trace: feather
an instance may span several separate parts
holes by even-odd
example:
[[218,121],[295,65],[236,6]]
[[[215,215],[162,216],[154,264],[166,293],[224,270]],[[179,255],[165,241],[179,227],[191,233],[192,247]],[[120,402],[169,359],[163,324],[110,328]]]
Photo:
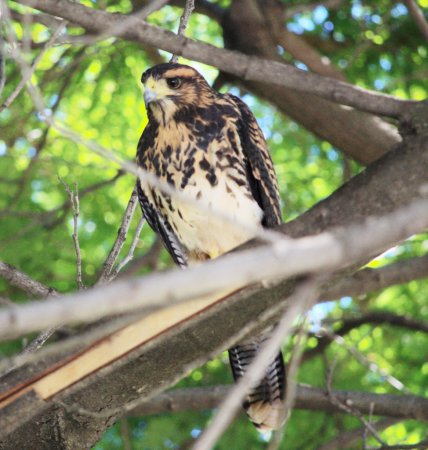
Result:
[[248,164],[248,177],[252,192],[254,197],[264,212],[264,217],[262,222],[263,226],[270,228],[280,224],[282,222],[280,205],[280,197],[274,168],[264,136],[254,116],[249,108],[242,100],[235,96],[227,93],[225,97],[229,98],[236,106],[239,110],[240,116],[238,127],[242,148]]

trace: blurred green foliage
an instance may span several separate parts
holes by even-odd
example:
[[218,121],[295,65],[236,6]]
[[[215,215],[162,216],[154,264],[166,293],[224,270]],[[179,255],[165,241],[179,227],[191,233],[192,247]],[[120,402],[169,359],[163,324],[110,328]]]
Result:
[[[14,265],[34,278],[63,292],[75,291],[76,261],[72,239],[72,216],[59,176],[72,186],[76,182],[81,193],[79,231],[85,285],[92,285],[116,237],[121,218],[134,183],[131,175],[118,176],[118,166],[46,127],[25,90],[9,108],[0,113],[0,259]],[[153,64],[152,55],[135,44],[111,38],[92,45],[60,43],[47,51],[32,78],[42,91],[48,112],[88,140],[94,140],[124,158],[133,160],[138,139],[147,120],[139,80],[142,72]],[[289,30],[303,35],[338,67],[352,83],[406,98],[424,99],[427,93],[427,47],[403,3],[384,0],[353,0],[330,12],[322,6],[294,16],[287,24]],[[280,183],[285,220],[292,219],[339,187],[344,180],[344,166],[354,175],[363,168],[348,160],[327,142],[320,141],[297,124],[282,116],[270,105],[244,92],[243,99],[251,106],[268,139]],[[370,363],[401,381],[404,391],[420,395],[428,395],[428,338],[423,333],[385,325],[362,325],[345,336],[346,345],[355,349]],[[111,427],[95,448],[101,450],[125,449],[124,429],[133,449],[174,449],[190,443],[209,422],[212,412],[185,412],[126,420]],[[324,320],[333,320],[332,329],[340,327],[342,318],[374,311],[388,311],[409,316],[421,321],[428,319],[428,283],[415,281],[356,299],[347,298],[316,307],[310,317],[313,336],[307,342],[308,349],[317,345],[316,334]],[[298,380],[322,388],[328,367],[336,360],[334,388],[375,392],[397,392],[380,373],[359,362],[344,346],[333,342],[327,350],[302,364]],[[360,426],[358,419],[344,415],[295,410],[291,417],[281,449],[314,449],[344,430]],[[218,444],[217,449],[266,449],[267,436],[259,434],[241,414]],[[210,385],[232,382],[225,353],[179,382],[180,387]],[[202,14],[192,14],[188,35],[222,47],[221,26]],[[419,236],[384,254],[371,265],[376,266],[426,253],[428,248],[426,236]],[[424,438],[424,426],[413,421],[403,421],[380,434],[389,443],[411,443]],[[176,30],[180,9],[167,6],[150,17],[149,22],[167,29]],[[131,10],[131,1],[88,1],[84,4],[126,14]],[[20,79],[19,69],[11,62],[7,67],[7,81],[2,100],[10,94]],[[0,295],[21,303],[26,296],[0,279]],[[145,254],[155,238],[146,225],[136,251],[137,256]],[[37,45],[49,38],[46,26],[36,23],[31,26],[31,39]],[[24,343],[15,341],[0,345],[0,357],[16,353]],[[214,68],[193,63],[212,82],[218,73]],[[13,26],[19,39],[25,36],[25,29],[16,21]],[[160,270],[172,264],[164,253],[159,262]],[[283,1],[290,8],[305,1]],[[130,234],[134,232],[140,212],[132,222]],[[29,52],[29,61],[41,50],[36,48]],[[83,30],[70,28],[69,33],[78,36]],[[428,7],[427,0],[419,0],[420,7]],[[25,8],[13,4],[16,11],[25,12]],[[107,183],[97,189],[90,189],[103,181]],[[230,1],[217,1],[226,8]],[[164,51],[157,58],[168,57]],[[290,357],[290,343],[285,354]],[[225,90],[237,88],[226,85]]]

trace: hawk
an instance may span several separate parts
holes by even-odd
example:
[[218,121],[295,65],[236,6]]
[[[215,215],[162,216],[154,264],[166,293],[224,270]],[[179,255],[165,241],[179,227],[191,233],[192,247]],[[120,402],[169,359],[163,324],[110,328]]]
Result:
[[[196,262],[218,257],[254,237],[256,227],[273,227],[281,223],[281,215],[277,182],[272,161],[263,135],[252,113],[246,104],[236,96],[215,92],[198,71],[187,65],[165,63],[153,67],[144,72],[141,80],[145,88],[144,96],[148,117],[148,123],[138,143],[137,158],[138,165],[193,201],[185,201],[184,196],[167,193],[159,187],[143,180],[137,181],[139,199],[143,214],[152,229],[159,234],[166,248],[177,265],[183,267]],[[278,355],[267,368],[264,378],[248,395],[243,405],[251,421],[261,430],[279,428],[284,421],[283,404],[285,385],[285,372],[282,355]],[[257,336],[229,349],[229,359],[235,380],[242,376],[267,336]]]

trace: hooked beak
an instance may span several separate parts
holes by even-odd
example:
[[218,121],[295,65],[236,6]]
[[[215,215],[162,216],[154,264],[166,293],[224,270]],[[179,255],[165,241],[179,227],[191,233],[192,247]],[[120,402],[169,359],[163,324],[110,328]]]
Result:
[[152,102],[156,100],[157,96],[156,92],[155,92],[151,89],[149,87],[145,87],[144,94],[144,99],[146,107]]

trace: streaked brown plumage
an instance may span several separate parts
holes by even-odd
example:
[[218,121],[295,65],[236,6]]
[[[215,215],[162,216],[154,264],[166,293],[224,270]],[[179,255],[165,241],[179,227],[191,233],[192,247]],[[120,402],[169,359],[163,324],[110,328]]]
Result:
[[[250,109],[238,97],[213,91],[202,76],[193,67],[177,64],[161,64],[146,71],[142,76],[149,121],[138,143],[137,164],[157,177],[196,201],[189,203],[145,182],[138,183],[139,198],[143,213],[150,225],[161,237],[166,247],[176,263],[182,267],[196,261],[215,258],[253,237],[257,226],[272,227],[281,222],[278,187],[272,161],[262,133]],[[265,379],[249,395],[244,406],[251,420],[260,428],[277,428],[284,421],[282,403],[284,393],[285,376],[282,355],[278,356],[267,369]],[[265,337],[257,337],[230,349],[229,354],[234,378],[240,378],[253,358]],[[232,221],[247,225],[243,227]],[[233,220],[225,220],[225,216]]]

